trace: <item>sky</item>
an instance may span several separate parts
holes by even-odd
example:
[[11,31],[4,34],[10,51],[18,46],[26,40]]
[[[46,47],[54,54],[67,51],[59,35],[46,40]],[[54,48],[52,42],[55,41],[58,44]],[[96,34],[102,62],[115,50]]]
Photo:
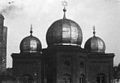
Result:
[[[14,53],[18,53],[20,52],[19,45],[23,38],[30,35],[29,30],[30,32],[30,26],[32,23],[33,27],[33,35],[40,39],[40,40],[42,44],[42,48],[46,48],[47,47],[46,40],[46,33],[51,24],[57,20],[63,18],[63,9],[62,2],[63,0],[18,0],[0,0],[0,14],[1,12],[4,16],[5,18],[4,22],[5,21],[4,25],[8,27],[8,31],[7,46],[7,67],[12,67],[12,61],[11,54]],[[103,39],[106,45],[106,53],[115,53],[114,64],[114,65],[118,65],[120,62],[120,37],[119,39],[120,31],[120,0],[65,0],[69,3],[68,4],[66,8],[67,9],[66,16],[69,19],[73,20],[80,25],[81,28],[83,33],[83,41],[81,47],[84,47],[84,45],[87,40],[88,39],[93,36],[93,27],[95,24],[96,30],[96,36],[98,36]]]

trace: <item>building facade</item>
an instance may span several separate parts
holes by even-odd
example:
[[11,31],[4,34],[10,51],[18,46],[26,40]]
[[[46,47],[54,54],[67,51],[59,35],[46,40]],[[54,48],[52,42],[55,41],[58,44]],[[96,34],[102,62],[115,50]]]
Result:
[[11,69],[11,73],[7,72],[4,76],[0,75],[5,78],[0,79],[2,83],[6,82],[19,83],[113,83],[113,62],[114,54],[112,53],[105,53],[106,46],[105,45],[104,41],[99,37],[95,35],[95,29],[94,27],[93,33],[93,37],[89,38],[86,42],[84,48],[81,47],[83,37],[81,27],[74,21],[66,18],[66,10],[67,9],[63,8],[64,14],[63,18],[56,21],[52,23],[48,30],[46,35],[46,39],[48,47],[42,50],[42,46],[40,40],[32,34],[32,27],[31,25],[30,36],[25,37],[21,42],[20,45],[20,53],[14,53],[11,55],[13,59],[13,68]]

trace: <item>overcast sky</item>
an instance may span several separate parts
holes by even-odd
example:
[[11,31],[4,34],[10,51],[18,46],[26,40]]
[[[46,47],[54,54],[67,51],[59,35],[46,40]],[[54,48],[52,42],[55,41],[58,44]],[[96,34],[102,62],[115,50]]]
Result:
[[[39,38],[42,44],[43,49],[44,48],[47,47],[46,40],[46,32],[50,25],[55,21],[59,19],[63,18],[63,10],[62,12],[63,7],[61,3],[62,0],[0,0],[0,11],[5,17],[5,23],[4,25],[8,27],[8,32],[7,51],[7,67],[11,67],[12,65],[12,61],[11,54],[14,53],[18,53],[20,52],[19,47],[21,41],[24,37],[29,36],[30,26],[32,23],[33,27],[33,35]],[[86,40],[92,36],[93,36],[92,31],[93,31],[92,28],[94,24],[96,27],[96,35],[102,38],[104,41],[106,45],[106,53],[115,53],[114,63],[116,66],[119,62],[120,64],[120,0],[65,0],[68,2],[66,18],[73,20],[78,23],[81,27],[83,34],[83,40],[82,47],[84,47],[84,44]]]

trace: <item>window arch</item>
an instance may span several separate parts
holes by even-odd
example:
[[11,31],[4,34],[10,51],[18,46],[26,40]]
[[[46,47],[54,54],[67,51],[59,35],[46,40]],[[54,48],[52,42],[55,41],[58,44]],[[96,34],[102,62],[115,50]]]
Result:
[[65,73],[63,76],[64,83],[71,83],[71,75],[69,73]]
[[97,78],[97,83],[106,83],[106,77],[104,73],[99,73],[101,74],[97,74],[96,80]]
[[83,74],[81,74],[79,79],[79,83],[85,83],[85,75]]

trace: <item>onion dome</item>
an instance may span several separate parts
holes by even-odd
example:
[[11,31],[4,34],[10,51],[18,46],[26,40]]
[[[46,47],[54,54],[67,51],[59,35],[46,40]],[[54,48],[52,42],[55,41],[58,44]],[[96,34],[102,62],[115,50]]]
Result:
[[94,26],[93,37],[89,38],[85,44],[85,50],[87,50],[89,52],[95,52],[100,53],[104,53],[106,48],[104,41],[100,38],[96,36],[95,35],[95,28]]
[[20,45],[20,51],[23,53],[36,53],[41,51],[42,49],[41,43],[40,40],[32,35],[33,31],[32,33],[32,27],[31,25],[30,36],[25,37],[21,42]]
[[82,31],[80,27],[77,23],[72,20],[66,18],[66,14],[65,16],[66,10],[64,6],[63,12],[64,10],[64,14],[63,19],[60,19],[54,22],[49,28],[46,35],[46,39],[48,46],[50,46],[57,45],[55,46],[60,45],[68,45],[77,46],[81,46],[82,40]]

